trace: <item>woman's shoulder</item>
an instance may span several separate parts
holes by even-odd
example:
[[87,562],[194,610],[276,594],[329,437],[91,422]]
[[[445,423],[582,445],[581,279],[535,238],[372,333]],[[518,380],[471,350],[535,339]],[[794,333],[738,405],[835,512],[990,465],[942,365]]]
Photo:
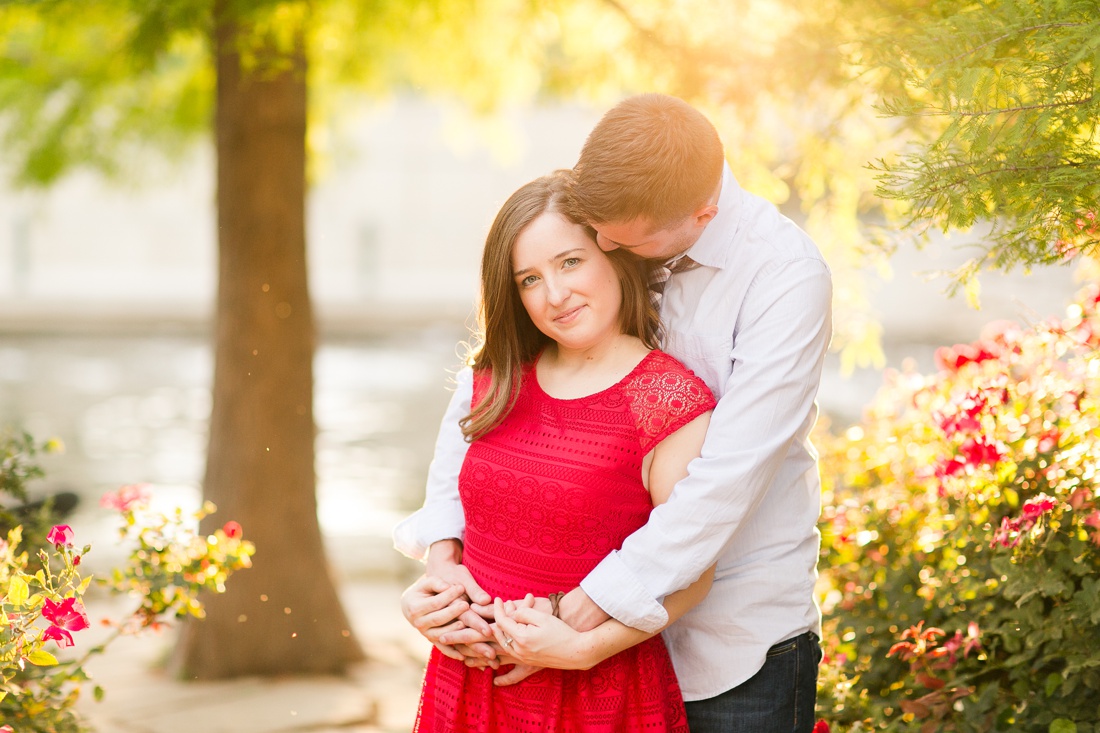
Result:
[[714,395],[704,381],[678,359],[667,353],[654,348],[641,362],[624,385],[628,394],[634,396],[638,407],[649,406],[666,407],[672,404],[689,404],[704,411],[713,408],[715,404]]
[[638,371],[644,375],[660,375],[679,376],[698,383],[703,384],[701,379],[688,367],[675,357],[659,349],[654,349],[640,362]]
[[714,408],[716,402],[712,393],[705,383],[680,361],[662,351],[653,350],[644,360],[624,388],[637,424],[643,449],[648,451],[658,442],[704,413]]

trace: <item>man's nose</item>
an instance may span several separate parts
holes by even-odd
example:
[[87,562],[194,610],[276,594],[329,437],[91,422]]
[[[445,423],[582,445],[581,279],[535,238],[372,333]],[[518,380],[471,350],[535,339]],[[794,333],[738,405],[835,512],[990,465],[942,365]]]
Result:
[[596,236],[596,241],[599,247],[604,251],[611,251],[618,248],[618,244],[612,240],[609,239],[597,231]]

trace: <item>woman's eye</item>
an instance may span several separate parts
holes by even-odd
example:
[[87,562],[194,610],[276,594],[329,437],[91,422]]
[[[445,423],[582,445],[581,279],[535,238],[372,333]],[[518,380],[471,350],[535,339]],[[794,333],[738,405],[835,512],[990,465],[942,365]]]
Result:
[[531,275],[524,278],[520,281],[520,287],[527,287],[531,285],[538,280],[537,276]]
[[580,258],[572,257],[563,261],[563,267],[573,267],[581,262]]

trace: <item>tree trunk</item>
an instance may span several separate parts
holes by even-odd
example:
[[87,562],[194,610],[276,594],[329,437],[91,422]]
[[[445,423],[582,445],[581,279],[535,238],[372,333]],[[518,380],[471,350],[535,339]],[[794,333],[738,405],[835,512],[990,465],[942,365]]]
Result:
[[204,493],[219,508],[206,530],[233,518],[243,525],[245,537],[257,545],[253,567],[231,577],[225,594],[206,596],[207,619],[184,624],[172,666],[184,677],[211,679],[258,674],[339,673],[364,656],[342,608],[327,567],[316,508],[312,398],[314,331],[307,281],[305,234],[306,59],[301,33],[292,50],[276,49],[274,40],[257,50],[249,35],[250,64],[242,64],[240,39],[249,29],[228,14],[229,1],[218,3],[215,42],[217,83],[216,128],[219,267],[213,400]]

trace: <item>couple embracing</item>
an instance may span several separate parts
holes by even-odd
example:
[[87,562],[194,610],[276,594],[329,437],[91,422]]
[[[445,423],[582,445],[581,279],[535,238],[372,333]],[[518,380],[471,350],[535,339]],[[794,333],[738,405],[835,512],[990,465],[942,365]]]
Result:
[[716,129],[702,114],[677,98],[651,94],[628,98],[607,113],[588,136],[574,170],[559,171],[523,186],[505,203],[489,231],[483,256],[478,343],[442,421],[423,508],[395,528],[395,545],[404,553],[427,561],[426,573],[402,597],[404,616],[432,642],[417,722],[417,732],[803,732],[813,727],[821,619],[813,597],[819,541],[820,482],[809,435],[817,414],[815,400],[831,330],[830,272],[813,242],[771,204],[741,189],[727,165]]

